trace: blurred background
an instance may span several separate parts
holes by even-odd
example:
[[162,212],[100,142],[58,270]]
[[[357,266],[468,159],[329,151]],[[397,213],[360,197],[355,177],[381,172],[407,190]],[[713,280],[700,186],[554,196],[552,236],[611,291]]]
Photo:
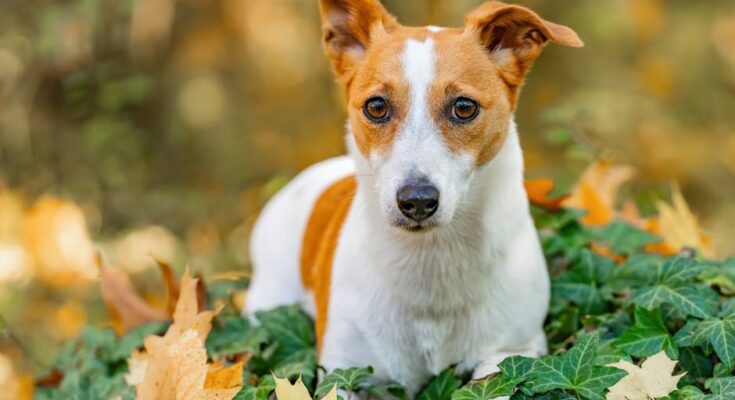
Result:
[[[1,0],[0,7],[0,384],[18,371],[41,372],[62,341],[77,334],[84,325],[109,323],[96,281],[95,249],[101,249],[108,262],[129,272],[150,303],[165,302],[153,257],[190,265],[212,280],[228,270],[247,275],[249,228],[263,203],[294,174],[311,163],[343,152],[344,97],[332,77],[321,49],[317,0]],[[561,192],[568,189],[592,160],[602,158],[637,168],[636,180],[624,189],[649,213],[655,200],[667,197],[669,184],[676,180],[722,256],[735,254],[735,4],[730,0],[690,1],[684,0],[520,0],[547,19],[573,27],[587,44],[582,50],[549,46],[539,59],[522,93],[517,114],[529,176],[554,178]],[[386,6],[405,24],[461,25],[463,15],[482,0],[385,0]]]

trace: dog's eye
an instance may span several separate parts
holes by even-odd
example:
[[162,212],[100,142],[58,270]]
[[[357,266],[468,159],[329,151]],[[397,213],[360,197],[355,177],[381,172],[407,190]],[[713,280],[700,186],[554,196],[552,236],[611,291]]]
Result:
[[364,108],[364,113],[368,118],[374,122],[385,122],[390,118],[389,107],[387,101],[383,98],[379,97],[375,97],[366,101]]
[[452,107],[452,117],[460,122],[468,122],[475,118],[478,112],[478,106],[476,102],[467,98],[461,97],[456,99]]

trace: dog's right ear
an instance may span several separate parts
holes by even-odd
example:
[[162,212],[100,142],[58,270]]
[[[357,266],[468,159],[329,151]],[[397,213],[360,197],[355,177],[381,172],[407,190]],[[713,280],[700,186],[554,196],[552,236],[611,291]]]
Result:
[[398,25],[395,17],[388,13],[378,0],[320,0],[320,5],[325,51],[340,82],[347,86],[352,79],[355,68],[373,39],[378,35],[385,34],[393,29]]

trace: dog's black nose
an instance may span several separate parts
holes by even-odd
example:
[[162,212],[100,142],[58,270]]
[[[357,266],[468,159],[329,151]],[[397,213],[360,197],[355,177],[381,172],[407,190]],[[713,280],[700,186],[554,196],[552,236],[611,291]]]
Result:
[[416,222],[420,222],[428,218],[435,213],[439,205],[439,192],[436,187],[429,185],[406,185],[399,190],[397,194],[397,201],[400,211],[408,218]]

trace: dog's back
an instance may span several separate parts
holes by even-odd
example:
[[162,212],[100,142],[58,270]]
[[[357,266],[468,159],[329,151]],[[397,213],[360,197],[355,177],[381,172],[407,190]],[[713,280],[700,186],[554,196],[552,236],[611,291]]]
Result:
[[[282,305],[301,303],[306,311],[316,318],[315,300],[307,293],[317,286],[329,285],[319,271],[330,266],[327,259],[336,243],[336,233],[351,201],[355,187],[353,162],[347,157],[337,157],[316,164],[303,171],[278,193],[263,210],[253,229],[250,247],[253,270],[253,277],[247,299],[246,312],[251,315],[258,311],[270,309]],[[332,232],[328,239],[324,234]]]

